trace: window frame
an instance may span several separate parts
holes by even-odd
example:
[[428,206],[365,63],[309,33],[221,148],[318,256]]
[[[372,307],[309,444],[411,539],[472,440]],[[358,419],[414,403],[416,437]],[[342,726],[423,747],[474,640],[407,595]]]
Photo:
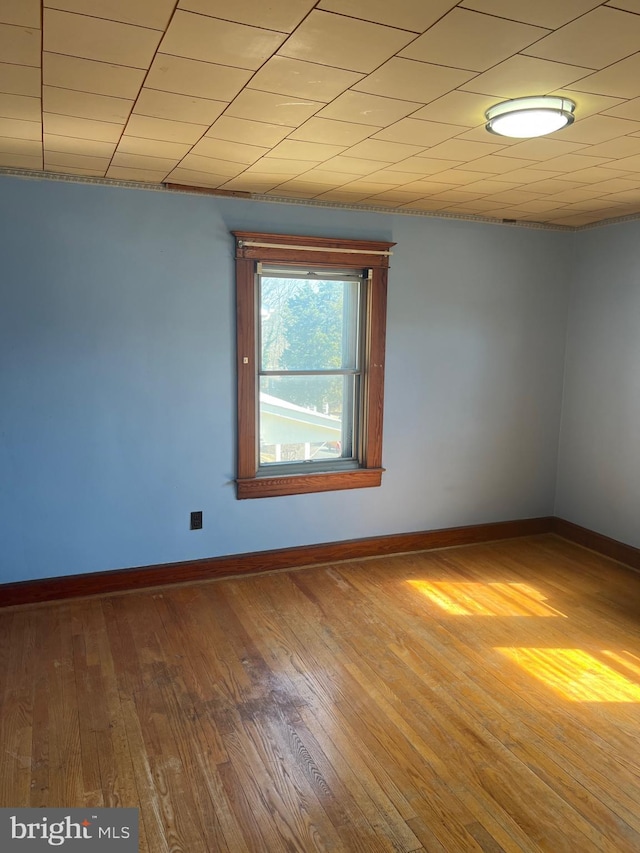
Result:
[[[380,486],[382,478],[382,441],[387,290],[387,279],[392,242],[352,240],[238,231],[232,231],[236,243],[237,438],[237,464],[236,493],[238,499],[268,497]],[[258,350],[259,333],[256,303],[256,272],[258,263],[274,263],[294,266],[304,264],[340,269],[369,269],[372,273],[366,284],[366,303],[363,356],[363,406],[358,467],[340,470],[311,471],[307,473],[259,473],[259,452],[257,436],[257,423],[259,399]]]

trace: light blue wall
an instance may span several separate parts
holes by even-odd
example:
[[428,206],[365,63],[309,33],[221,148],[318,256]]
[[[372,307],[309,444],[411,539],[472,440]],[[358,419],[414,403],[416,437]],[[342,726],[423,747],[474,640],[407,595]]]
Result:
[[[440,219],[387,215],[4,177],[0,187],[0,582],[120,568],[401,532],[551,514],[554,500],[570,256],[567,234]],[[237,502],[234,493],[234,293],[231,229],[396,240],[389,294],[383,484],[382,488]],[[188,531],[189,511],[204,510],[204,530]]]
[[575,258],[567,337],[566,370],[557,491],[556,514],[562,518],[640,548],[640,222],[630,222],[575,234]]

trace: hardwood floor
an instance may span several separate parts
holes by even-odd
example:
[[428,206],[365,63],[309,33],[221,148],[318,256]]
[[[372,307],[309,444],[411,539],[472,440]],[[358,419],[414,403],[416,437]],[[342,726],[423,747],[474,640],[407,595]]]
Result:
[[375,851],[609,853],[640,850],[640,574],[549,535],[480,545],[0,611],[0,806],[139,806],[142,851],[196,852]]

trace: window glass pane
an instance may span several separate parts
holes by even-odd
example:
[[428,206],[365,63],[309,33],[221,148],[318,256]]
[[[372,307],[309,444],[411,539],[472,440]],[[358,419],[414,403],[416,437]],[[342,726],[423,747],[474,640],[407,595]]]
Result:
[[308,460],[317,461],[352,458],[355,389],[359,380],[357,376],[331,376],[312,375],[308,376],[269,376],[260,378],[259,428],[260,432],[260,465]]
[[269,276],[261,276],[260,299],[260,332],[261,370],[294,370],[357,369],[357,348],[358,329],[359,281],[349,281]]

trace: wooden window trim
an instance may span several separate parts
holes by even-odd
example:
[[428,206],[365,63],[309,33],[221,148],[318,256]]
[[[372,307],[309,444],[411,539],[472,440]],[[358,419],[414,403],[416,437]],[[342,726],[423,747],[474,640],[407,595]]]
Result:
[[[236,246],[237,340],[237,499],[267,497],[380,486],[382,477],[382,441],[387,290],[387,273],[392,242],[351,240],[234,231]],[[358,269],[372,269],[372,275],[367,292],[367,321],[364,366],[364,421],[362,425],[363,444],[359,467],[349,470],[294,474],[258,475],[258,462],[256,429],[258,400],[255,283],[256,262],[274,262],[286,264],[307,263]],[[268,244],[255,247],[252,243]]]

